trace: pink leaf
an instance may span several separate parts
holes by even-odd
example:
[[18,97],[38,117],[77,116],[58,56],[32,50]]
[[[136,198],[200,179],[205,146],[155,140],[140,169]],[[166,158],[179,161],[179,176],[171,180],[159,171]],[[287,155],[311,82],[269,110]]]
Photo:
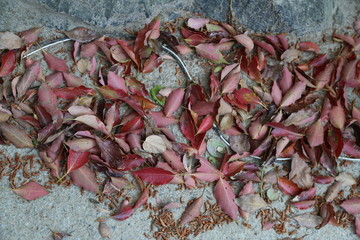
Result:
[[292,205],[301,210],[306,209],[307,209],[314,206],[316,202],[316,200],[305,200],[307,201],[293,202],[291,203]]
[[221,178],[220,179],[217,183],[214,189],[214,195],[218,205],[222,208],[224,212],[230,216],[233,220],[236,220],[238,215],[238,207],[235,203],[234,200],[236,196],[230,184],[225,180]]
[[283,94],[284,95],[293,85],[293,75],[289,70],[287,67],[284,67],[282,74],[282,77],[279,83],[280,88]]
[[306,132],[306,136],[309,143],[311,147],[315,147],[320,145],[324,143],[324,130],[323,125],[321,119],[320,119],[317,121],[308,128]]
[[85,164],[88,162],[89,158],[90,152],[76,152],[70,149],[67,161],[67,171],[68,173],[72,171],[76,170],[80,168]]
[[244,46],[250,51],[252,50],[254,46],[254,42],[253,41],[248,35],[244,34],[240,34],[240,35],[233,36],[234,39]]
[[231,72],[233,73],[229,73],[223,81],[222,84],[222,93],[230,93],[234,91],[234,90],[238,88],[240,80],[240,72],[234,72],[236,73]]
[[21,78],[16,86],[17,96],[19,98],[23,96],[26,92],[28,89],[37,78],[40,72],[41,68],[41,63],[40,61],[36,61],[28,68],[27,68],[25,72]]
[[28,45],[35,43],[38,39],[38,37],[42,29],[42,27],[38,27],[40,28],[35,28],[24,31],[20,33],[19,32],[19,36],[24,39],[25,44]]
[[324,70],[315,77],[315,83],[316,87],[318,90],[323,88],[329,83],[332,76],[333,72],[335,68],[335,64],[332,62],[327,64]]
[[38,91],[38,100],[40,104],[52,117],[54,119],[58,118],[62,118],[62,112],[59,110],[58,105],[58,101],[56,96],[53,92],[51,88],[45,83],[43,83],[40,87]]
[[161,128],[166,127],[169,125],[178,123],[178,120],[173,117],[174,116],[166,117],[163,112],[150,112],[150,116],[154,119],[157,126],[157,127]]
[[150,73],[154,71],[157,67],[161,65],[162,61],[160,61],[160,59],[157,54],[153,54],[145,61],[143,70],[141,71],[144,73]]
[[126,206],[122,208],[117,212],[111,215],[114,219],[119,221],[123,221],[127,219],[132,216],[135,210],[133,206],[129,205]]
[[332,125],[337,128],[341,130],[343,130],[346,120],[344,109],[341,104],[340,100],[338,100],[336,106],[333,106],[330,111],[329,114],[329,118]]
[[314,180],[316,183],[323,184],[329,184],[333,182],[334,181],[334,177],[320,175],[316,175],[314,176]]
[[106,128],[103,122],[95,116],[93,115],[81,115],[73,120],[81,122],[93,128],[102,132],[106,135],[109,135],[110,133]]
[[107,76],[108,84],[108,85],[117,90],[123,90],[126,94],[127,90],[127,89],[124,78],[121,77],[115,73],[111,71],[109,71]]
[[311,174],[311,169],[303,159],[296,153],[292,158],[291,165],[291,171],[289,174],[289,179],[295,183],[296,183],[298,187],[305,189],[310,189],[313,185],[313,180]]
[[14,50],[11,50],[6,53],[7,54],[2,55],[2,58],[0,70],[0,77],[4,77],[8,75],[15,69],[16,65],[16,55]]
[[200,44],[195,47],[198,54],[202,57],[206,59],[211,61],[211,62],[219,64],[223,63],[227,63],[222,54],[216,46],[216,45],[210,43],[208,44]]
[[166,151],[162,153],[162,156],[167,163],[175,170],[180,172],[185,170],[184,166],[181,160],[180,156],[176,155],[175,151],[167,150]]
[[69,70],[65,60],[58,58],[49,53],[45,51],[43,51],[43,54],[46,62],[50,69],[57,71],[64,72],[68,72]]
[[344,201],[341,205],[347,212],[354,215],[359,214],[360,214],[360,198],[352,197],[351,199]]
[[48,195],[49,193],[44,186],[41,185],[36,182],[30,182],[26,184],[25,185],[15,189],[13,189],[14,192],[23,198],[27,200],[34,200],[41,197]]
[[302,42],[301,41],[299,50],[302,51],[307,51],[320,52],[320,48],[316,43],[312,42]]
[[276,137],[288,137],[291,141],[295,141],[303,137],[303,134],[299,133],[297,128],[293,126],[287,126],[287,127],[280,123],[269,123],[265,124],[274,128],[272,132],[272,135]]
[[278,106],[279,106],[282,98],[282,92],[276,80],[275,81],[274,79],[272,88],[271,93],[271,95],[275,104]]
[[74,184],[88,191],[95,192],[96,194],[99,190],[99,185],[96,180],[96,177],[94,173],[88,166],[84,165],[82,167],[69,173],[70,176]]
[[295,83],[293,87],[288,90],[284,95],[280,104],[280,107],[285,107],[295,103],[297,100],[301,98],[301,96],[305,90],[306,88],[306,82],[302,81],[299,81]]
[[69,73],[63,72],[63,75],[65,79],[66,83],[68,87],[78,87],[83,85],[84,84],[84,80],[78,77],[77,77],[71,73]]
[[170,94],[166,101],[164,108],[164,112],[166,117],[173,115],[173,113],[177,111],[180,106],[181,106],[183,98],[184,98],[185,92],[183,88],[178,88],[171,92]]
[[198,30],[203,27],[210,22],[210,19],[200,18],[189,18],[187,24],[190,28],[192,28],[196,30]]
[[174,179],[175,175],[172,173],[168,171],[161,168],[148,167],[137,171],[132,172],[132,174],[136,176],[149,183],[156,185],[164,185],[169,183]]

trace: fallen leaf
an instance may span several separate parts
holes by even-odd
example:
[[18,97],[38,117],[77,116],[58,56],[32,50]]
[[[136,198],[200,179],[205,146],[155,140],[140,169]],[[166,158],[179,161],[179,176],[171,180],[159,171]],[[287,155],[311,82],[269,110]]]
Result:
[[90,60],[86,59],[80,59],[76,64],[78,71],[83,74],[90,72],[90,71],[92,68],[92,64]]
[[40,72],[41,68],[41,62],[39,61],[35,61],[30,67],[26,69],[24,74],[23,75],[20,79],[17,85],[16,84],[17,98],[18,98],[22,97],[26,92],[28,89],[37,78]]
[[66,65],[66,61],[62,59],[56,57],[49,53],[45,51],[43,51],[43,54],[46,62],[50,69],[57,71],[64,72],[68,72],[69,70],[68,66]]
[[281,55],[281,58],[284,62],[289,63],[290,63],[295,60],[299,58],[300,54],[300,51],[292,47],[288,49]]
[[18,148],[33,148],[34,146],[30,137],[26,134],[25,130],[21,129],[18,127],[12,124],[1,123],[0,125],[0,129],[4,137]]
[[189,18],[187,22],[187,25],[191,28],[196,29],[194,30],[198,30],[206,25],[206,24],[210,22],[210,19],[200,18]]
[[245,34],[242,34],[238,35],[232,37],[241,44],[250,51],[254,48],[254,44],[253,40],[247,35]]
[[298,99],[300,99],[302,95],[306,88],[306,82],[302,81],[299,81],[295,83],[294,86],[289,89],[284,95],[281,102],[279,107],[285,107],[295,103]]
[[313,181],[311,173],[311,169],[303,159],[296,153],[292,158],[291,166],[291,170],[289,174],[289,179],[296,183],[298,187],[305,189],[310,189],[313,185]]
[[342,206],[348,213],[353,215],[360,214],[360,198],[353,197],[345,201],[341,204],[341,208]]
[[202,57],[214,63],[220,64],[223,63],[227,63],[222,54],[216,46],[216,45],[210,43],[208,44],[200,44],[195,47],[198,54]]
[[81,122],[89,126],[102,132],[106,135],[108,135],[110,134],[108,130],[106,128],[104,124],[100,119],[93,115],[81,115],[73,120]]
[[316,43],[312,42],[302,42],[301,41],[299,50],[302,51],[307,51],[320,52],[320,48]]
[[235,199],[235,202],[241,209],[246,211],[250,213],[253,212],[254,212],[262,208],[267,206],[267,203],[261,198],[259,194],[248,194]]
[[154,135],[149,135],[145,140],[143,144],[143,149],[148,152],[151,153],[164,153],[166,150],[166,145],[164,141],[160,136]]
[[310,146],[313,147],[319,146],[320,145],[324,143],[324,130],[322,121],[320,119],[311,125],[309,127],[306,131],[306,136]]
[[108,238],[108,239],[112,238],[110,236],[110,227],[104,222],[100,221],[99,223],[99,227],[98,227],[100,235],[104,238]]
[[36,182],[30,182],[18,188],[12,190],[14,191],[14,192],[23,198],[27,200],[34,200],[41,197],[48,195],[49,193],[44,186],[41,185]]
[[335,106],[332,107],[329,113],[329,119],[332,125],[337,128],[341,130],[343,130],[345,124],[346,118],[345,114],[344,109],[341,104],[340,100],[338,100]]
[[82,167],[76,170],[70,172],[69,175],[71,178],[73,183],[78,186],[88,191],[95,192],[93,193],[98,193],[99,191],[99,184],[97,183],[95,174],[87,165],[83,165]]
[[199,216],[201,212],[200,211],[203,204],[204,203],[203,196],[201,196],[193,201],[185,210],[180,220],[179,224],[180,226],[186,224],[191,221],[195,218]]
[[8,75],[15,69],[16,65],[16,55],[14,50],[11,50],[6,53],[2,55],[1,59],[2,59],[1,63],[0,72],[0,77],[4,77]]
[[312,228],[314,228],[320,225],[323,219],[322,217],[313,214],[307,213],[305,214],[299,215],[293,218],[298,222],[298,223],[301,227]]
[[293,196],[300,194],[303,190],[298,186],[297,185],[297,184],[290,180],[284,177],[279,177],[278,179],[278,183],[280,188],[284,193],[288,195]]
[[220,178],[216,185],[215,186],[214,191],[214,195],[218,205],[222,208],[224,212],[230,216],[233,220],[236,220],[238,215],[238,207],[235,203],[234,200],[236,196],[230,184],[225,180],[221,178]]
[[164,185],[169,183],[174,179],[175,175],[172,173],[168,171],[161,168],[149,167],[136,171],[132,172],[132,174],[136,176],[149,183],[156,185]]
[[77,41],[81,43],[84,43],[89,42],[101,36],[94,31],[83,27],[78,27],[72,30],[64,32],[66,36],[67,36],[71,39]]
[[174,112],[176,112],[181,105],[185,94],[185,92],[183,88],[178,88],[176,89],[170,93],[169,97],[166,100],[166,102],[164,106],[164,112],[166,117],[172,116]]
[[24,31],[20,33],[19,34],[20,37],[23,38],[26,45],[30,45],[35,43],[38,39],[39,35],[41,32],[43,28],[41,27],[37,28],[34,28]]
[[21,47],[23,42],[23,40],[18,36],[11,32],[0,32],[0,49],[9,49],[9,50],[13,49],[17,49]]
[[78,169],[88,162],[89,159],[88,158],[90,154],[90,152],[76,152],[70,149],[69,152],[69,154],[67,160],[67,173],[71,173],[70,172]]
[[242,134],[234,136],[230,136],[230,145],[231,149],[240,155],[241,155],[246,152],[249,152],[250,150],[250,143],[248,135],[242,133]]

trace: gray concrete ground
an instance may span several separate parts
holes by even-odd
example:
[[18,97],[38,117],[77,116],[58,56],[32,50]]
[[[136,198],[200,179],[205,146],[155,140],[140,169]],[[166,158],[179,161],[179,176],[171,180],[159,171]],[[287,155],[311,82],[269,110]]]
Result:
[[[21,31],[34,27],[45,26],[44,33],[46,39],[50,39],[55,30],[68,30],[78,26],[84,26],[102,32],[110,32],[123,33],[124,27],[137,30],[159,13],[163,15],[164,21],[171,20],[181,16],[192,16],[191,12],[200,12],[206,16],[225,21],[230,1],[198,1],[186,0],[129,1],[85,0],[81,1],[69,0],[0,0],[0,31]],[[58,232],[67,232],[73,235],[65,239],[74,240],[102,239],[98,231],[98,225],[97,218],[109,216],[107,213],[96,208],[88,199],[95,198],[94,194],[86,192],[82,194],[77,186],[68,188],[56,187],[45,197],[29,202],[14,194],[9,188],[8,180],[4,178],[0,182],[0,240],[40,240],[51,239],[51,229]],[[234,15],[240,23],[255,31],[272,32],[292,32],[292,36],[301,36],[306,39],[319,40],[323,33],[330,34],[335,27],[342,33],[347,31],[347,27],[351,27],[353,20],[359,15],[360,5],[359,0],[350,0],[338,1],[334,0],[300,1],[296,4],[286,0],[276,0],[272,1],[260,0],[237,1],[233,0]],[[262,231],[260,221],[251,216],[249,223],[254,227],[251,229],[245,228],[240,221],[218,227],[214,230],[200,235],[195,239],[282,239],[288,237],[287,233],[279,236],[274,230]],[[133,217],[125,221],[121,222],[110,219],[106,222],[111,228],[112,239],[121,240],[145,239],[143,232],[151,233],[149,215],[147,211],[136,211]],[[328,225],[320,230],[308,229],[301,228],[294,238],[305,236],[304,239],[357,239],[353,229],[342,229]],[[160,73],[156,71],[149,75],[143,76],[147,86],[162,82],[169,86],[176,86],[175,63],[167,62],[163,67],[164,71]],[[174,191],[175,186],[166,185],[159,188],[159,198],[165,203],[173,201],[179,201],[180,196],[184,197],[185,202],[200,195],[203,190],[194,190]],[[191,60],[193,56],[189,56],[184,59],[195,77],[204,79],[205,72]],[[7,154],[12,155],[16,152],[24,154],[30,154],[28,148],[21,151],[12,146],[0,146]],[[350,171],[355,177],[359,177],[360,166],[355,164]],[[212,191],[209,187],[205,192],[206,199],[214,201]],[[46,180],[48,174],[44,174],[35,179],[41,183]],[[184,208],[174,210],[175,216],[179,218]],[[285,199],[271,206],[284,206]],[[36,153],[34,149],[31,153]]]

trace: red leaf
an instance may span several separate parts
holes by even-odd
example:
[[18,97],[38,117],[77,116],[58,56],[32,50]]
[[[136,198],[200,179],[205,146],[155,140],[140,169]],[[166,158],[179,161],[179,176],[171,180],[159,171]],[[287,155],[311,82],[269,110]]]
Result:
[[58,58],[49,53],[45,51],[43,51],[44,57],[46,62],[50,69],[57,71],[64,72],[68,72],[69,70],[65,60]]
[[90,154],[90,152],[76,152],[71,149],[70,148],[67,162],[67,172],[70,173],[70,172],[78,169],[88,162],[89,159],[88,158]]
[[272,56],[276,57],[276,55],[274,47],[270,44],[263,41],[259,41],[254,39],[255,40],[253,40],[255,44],[259,46],[263,49],[270,53]]
[[51,88],[45,83],[44,84],[43,82],[38,91],[38,100],[40,105],[51,115],[53,120],[62,118],[63,115],[61,111],[59,110],[58,105],[58,100],[56,96],[53,92]]
[[154,71],[157,67],[161,65],[162,61],[159,61],[160,58],[159,57],[157,54],[153,54],[145,61],[143,70],[141,71],[144,73],[150,73]]
[[313,187],[309,189],[300,193],[300,194],[293,199],[293,201],[302,201],[311,200],[315,197],[316,193],[316,189],[317,188]]
[[261,75],[260,70],[258,57],[256,56],[254,56],[251,61],[247,69],[249,73],[250,78],[255,81],[259,83],[261,82]]
[[131,205],[127,205],[129,206],[126,206],[120,209],[118,212],[111,215],[115,220],[123,221],[127,219],[132,216],[135,210],[133,206]]
[[212,116],[208,116],[206,117],[202,120],[201,125],[200,125],[196,134],[205,133],[212,128],[214,121],[213,117]]
[[234,200],[236,197],[234,192],[230,184],[225,180],[221,178],[220,179],[217,183],[214,189],[214,195],[218,205],[222,208],[224,212],[230,216],[233,220],[236,220],[238,215],[238,207],[235,203]]
[[242,104],[257,104],[261,103],[261,101],[251,89],[246,88],[242,88],[239,90],[234,91],[234,96],[235,96],[237,101],[238,101]]
[[80,86],[78,87],[72,87],[56,88],[52,89],[56,96],[60,98],[62,98],[68,100],[76,99],[78,97],[86,95],[90,95],[92,96],[96,95],[96,91],[95,90],[90,88],[86,88],[85,86]]
[[344,201],[341,205],[347,212],[353,215],[360,214],[360,198],[352,197],[351,199]]
[[307,209],[314,206],[316,202],[316,200],[308,200],[304,201],[290,203],[299,209],[301,210],[306,209]]
[[323,184],[329,184],[333,182],[334,181],[334,177],[320,175],[316,175],[314,176],[314,180],[316,183]]
[[169,125],[173,124],[178,123],[178,120],[171,116],[172,117],[165,117],[164,113],[162,112],[150,112],[150,116],[154,119],[157,126],[157,127],[161,128],[166,127]]
[[299,188],[293,181],[286,179],[288,178],[283,177],[279,177],[278,179],[278,183],[280,188],[284,193],[288,195],[293,196],[300,194],[303,190],[304,189]]
[[310,146],[313,147],[319,146],[320,145],[324,143],[324,130],[321,119],[320,119],[314,123],[308,128],[306,132],[306,136]]
[[222,93],[230,93],[234,91],[234,90],[238,88],[240,80],[240,72],[236,72],[232,71],[234,72],[229,73],[226,77],[222,82]]
[[122,133],[128,133],[136,130],[140,130],[144,128],[145,127],[144,122],[141,116],[138,115],[124,125],[121,130]]
[[174,174],[168,171],[161,168],[149,167],[136,171],[132,172],[132,174],[136,176],[149,183],[156,185],[163,185],[167,184],[172,181],[175,176]]
[[299,50],[302,51],[308,51],[319,52],[320,50],[320,48],[316,43],[312,42],[302,42],[301,41]]
[[216,46],[217,45],[213,44],[209,43],[210,44],[200,44],[195,47],[198,54],[202,57],[206,59],[211,61],[211,62],[219,64],[223,63],[227,63],[222,54]]
[[166,117],[172,116],[174,112],[176,112],[181,105],[183,99],[185,94],[185,92],[183,88],[178,88],[173,91],[172,91],[166,101],[164,108],[164,112]]
[[41,185],[35,182],[30,182],[26,184],[25,185],[15,189],[13,189],[14,192],[23,198],[27,200],[34,200],[41,197],[45,196],[49,193],[44,186]]
[[297,128],[293,126],[284,126],[283,124],[279,123],[267,123],[266,125],[274,128],[272,132],[272,135],[276,137],[287,137],[292,141],[296,141],[297,139],[301,139],[303,136],[303,134],[299,133]]
[[69,173],[70,176],[74,184],[88,191],[95,192],[96,194],[99,190],[99,186],[96,180],[96,177],[94,173],[88,166],[84,165],[82,167]]
[[176,155],[175,151],[167,150],[163,153],[162,152],[162,156],[167,163],[175,170],[179,172],[183,171],[185,170],[184,165],[181,160],[180,156]]
[[14,50],[11,50],[6,53],[7,54],[2,55],[2,58],[0,70],[0,77],[4,77],[8,75],[15,69],[16,65],[16,55]]
[[194,124],[188,111],[184,111],[182,115],[181,114],[180,123],[180,127],[182,132],[185,136],[187,138],[191,141],[194,141],[195,139],[195,133]]
[[147,201],[149,197],[149,189],[147,186],[143,191],[141,195],[137,201],[134,207],[134,209],[136,209],[140,207],[145,204],[146,204]]
[[254,42],[253,41],[248,35],[244,34],[240,34],[240,35],[233,36],[234,39],[244,46],[250,51],[252,50],[254,46]]
[[358,146],[355,142],[351,141],[344,141],[343,152],[350,157],[359,158],[360,158],[360,146]]
[[284,95],[280,104],[280,107],[285,107],[295,103],[297,100],[301,98],[301,96],[305,90],[306,88],[306,82],[304,81],[299,81],[295,83],[294,86],[289,89]]

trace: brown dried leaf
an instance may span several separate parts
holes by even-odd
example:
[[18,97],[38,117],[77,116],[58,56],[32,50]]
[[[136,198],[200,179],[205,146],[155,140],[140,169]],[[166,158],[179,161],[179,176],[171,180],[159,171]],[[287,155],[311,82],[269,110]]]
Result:
[[30,148],[34,147],[34,146],[30,137],[26,134],[25,130],[21,129],[15,125],[3,123],[0,125],[0,129],[4,137],[18,148]]
[[181,218],[180,221],[179,225],[183,225],[191,221],[195,218],[199,216],[200,214],[201,207],[203,206],[203,196],[201,196],[193,201],[186,209]]
[[296,153],[293,157],[292,160],[291,167],[291,171],[289,175],[289,179],[296,183],[300,188],[307,189],[311,188],[313,185],[313,180],[311,174],[311,169],[303,159]]
[[302,227],[310,228],[314,228],[316,227],[322,222],[323,218],[319,216],[308,213],[300,215],[299,215],[293,218],[298,222],[298,224]]
[[64,32],[66,36],[68,36],[70,39],[75,40],[82,43],[89,42],[100,36],[99,34],[92,30],[83,27],[79,27],[72,30]]
[[23,40],[18,36],[11,32],[0,32],[0,49],[9,49],[9,50],[13,49],[17,49],[21,47],[23,42]]
[[230,136],[230,146],[232,150],[241,155],[242,154],[245,152],[249,152],[250,150],[250,144],[248,135],[241,133],[240,135],[232,136]]
[[100,235],[104,238],[108,238],[108,239],[112,238],[110,236],[110,227],[104,222],[100,221],[99,224],[99,229],[98,227]]
[[259,194],[248,194],[235,199],[235,202],[241,209],[250,213],[267,206],[267,203],[261,198]]
[[166,150],[166,144],[163,139],[159,136],[155,135],[151,135],[146,138],[143,144],[143,149],[148,152],[151,153],[164,153]]

